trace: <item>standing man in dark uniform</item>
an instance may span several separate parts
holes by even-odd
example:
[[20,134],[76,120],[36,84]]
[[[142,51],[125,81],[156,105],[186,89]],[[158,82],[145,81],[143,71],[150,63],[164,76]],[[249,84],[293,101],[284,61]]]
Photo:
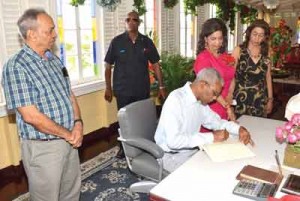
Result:
[[[106,85],[105,96],[105,100],[111,102],[113,95],[116,97],[117,107],[119,109],[133,102],[149,98],[150,96],[150,84],[148,66],[148,61],[152,64],[156,77],[159,83],[159,94],[162,98],[166,98],[166,94],[162,79],[162,75],[159,64],[160,58],[158,52],[151,39],[137,31],[140,24],[139,16],[137,12],[133,11],[127,14],[126,23],[126,31],[123,33],[117,36],[112,40],[106,55],[105,58],[106,65],[105,74]],[[113,80],[113,90],[111,83],[111,75],[112,65],[114,65]],[[123,155],[121,152],[117,155]]]

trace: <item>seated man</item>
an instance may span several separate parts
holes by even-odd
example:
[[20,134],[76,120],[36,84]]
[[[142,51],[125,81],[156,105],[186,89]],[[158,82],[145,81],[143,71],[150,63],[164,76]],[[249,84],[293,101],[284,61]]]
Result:
[[[197,147],[208,143],[226,141],[229,135],[228,131],[233,134],[239,134],[239,138],[245,145],[252,141],[249,132],[243,127],[236,124],[236,123],[221,119],[218,114],[214,113],[207,104],[217,99],[216,98],[220,95],[224,81],[216,70],[212,68],[205,68],[198,73],[196,78],[193,83],[188,82],[181,88],[175,90],[169,95],[164,104],[158,125],[155,135],[155,141],[165,152],[163,159],[164,169],[172,172],[183,163],[192,155],[197,152]],[[215,131],[203,134],[199,132],[200,125]]]

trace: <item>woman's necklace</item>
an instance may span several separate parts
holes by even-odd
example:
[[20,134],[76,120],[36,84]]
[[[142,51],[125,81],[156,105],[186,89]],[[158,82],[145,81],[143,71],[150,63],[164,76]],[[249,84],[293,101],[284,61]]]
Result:
[[219,55],[220,55],[218,51],[214,51],[207,47],[205,48],[215,57],[219,57]]
[[247,48],[247,51],[251,58],[255,59],[259,59],[261,56],[261,54],[260,53],[256,54],[252,54],[251,50]]

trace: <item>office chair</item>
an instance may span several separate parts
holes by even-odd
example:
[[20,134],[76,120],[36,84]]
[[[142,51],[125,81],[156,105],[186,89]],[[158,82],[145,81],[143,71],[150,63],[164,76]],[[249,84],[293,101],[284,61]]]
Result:
[[164,152],[154,141],[154,135],[156,130],[157,124],[156,108],[152,99],[146,99],[132,103],[122,108],[118,111],[119,131],[120,137],[117,139],[121,142],[124,149],[125,156],[129,169],[134,173],[152,181],[142,181],[132,184],[129,188],[131,192],[148,193],[163,178],[169,174],[166,170],[163,169],[163,164],[162,159]]

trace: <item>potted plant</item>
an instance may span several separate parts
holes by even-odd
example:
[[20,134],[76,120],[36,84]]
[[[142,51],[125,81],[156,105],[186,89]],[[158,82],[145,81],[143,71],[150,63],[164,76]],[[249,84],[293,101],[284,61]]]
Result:
[[162,70],[163,78],[167,93],[168,92],[169,93],[175,89],[176,89],[183,86],[187,81],[192,81],[195,79],[195,75],[193,71],[193,67],[194,59],[181,56],[180,54],[173,54],[163,53],[161,56],[161,62],[160,62]]

